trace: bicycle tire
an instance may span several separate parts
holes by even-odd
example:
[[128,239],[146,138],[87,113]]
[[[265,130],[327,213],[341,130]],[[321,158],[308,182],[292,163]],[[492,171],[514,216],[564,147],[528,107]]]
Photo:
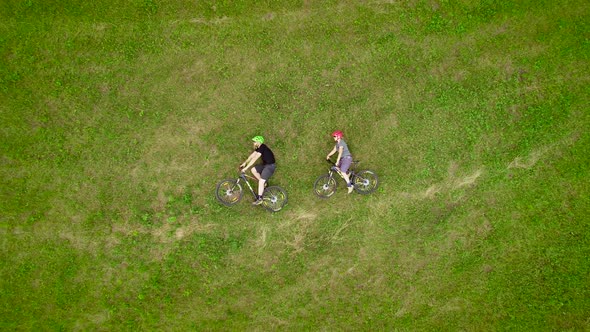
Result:
[[355,174],[355,175],[352,181],[356,192],[364,195],[369,194],[373,192],[377,189],[379,181],[377,176],[375,172],[368,170],[364,170]]
[[328,173],[323,175],[319,176],[316,180],[314,184],[314,192],[318,197],[326,199],[332,196],[336,192],[337,188],[337,181],[332,177]]
[[272,212],[277,212],[281,210],[286,204],[288,199],[287,194],[285,190],[278,186],[270,186],[265,189],[263,196],[263,206],[268,210]]
[[231,206],[237,203],[241,200],[243,195],[243,191],[241,186],[236,179],[227,179],[219,182],[216,187],[216,197],[222,204],[227,206]]

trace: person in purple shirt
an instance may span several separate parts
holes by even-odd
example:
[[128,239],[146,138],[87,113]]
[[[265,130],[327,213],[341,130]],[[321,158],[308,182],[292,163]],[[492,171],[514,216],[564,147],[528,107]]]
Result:
[[346,182],[349,195],[353,190],[353,186],[349,179],[348,170],[349,169],[353,159],[351,154],[346,143],[343,138],[343,132],[338,130],[332,133],[332,136],[336,143],[334,147],[327,156],[326,159],[329,160],[332,155],[338,152],[338,155],[335,164],[340,174]]

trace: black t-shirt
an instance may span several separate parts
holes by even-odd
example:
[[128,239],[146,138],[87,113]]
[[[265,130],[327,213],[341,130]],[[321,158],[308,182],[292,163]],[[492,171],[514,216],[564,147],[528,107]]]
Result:
[[274,164],[275,162],[275,158],[273,153],[265,144],[261,144],[255,151],[261,153],[262,160],[264,165],[270,164]]

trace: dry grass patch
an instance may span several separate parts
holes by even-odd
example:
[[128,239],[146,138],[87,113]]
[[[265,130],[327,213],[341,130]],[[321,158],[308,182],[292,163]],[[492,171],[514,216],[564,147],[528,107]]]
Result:
[[454,183],[451,188],[454,189],[463,188],[461,187],[469,186],[473,185],[479,177],[483,174],[483,169],[478,169],[480,170],[476,170],[473,174],[465,176],[455,180]]
[[267,242],[267,236],[269,233],[270,232],[270,228],[265,226],[262,226],[259,231],[259,236],[255,242],[256,247],[257,247],[262,249],[266,247],[268,243]]
[[471,174],[465,175],[455,175],[456,170],[454,165],[452,162],[446,179],[439,183],[432,184],[424,190],[421,190],[417,192],[401,192],[399,196],[414,200],[422,200],[426,199],[431,200],[440,195],[441,194],[448,194],[461,188],[475,185],[477,181],[484,173],[483,168],[476,170]]
[[533,150],[526,156],[519,156],[514,159],[507,165],[507,169],[532,169],[539,161],[543,160],[554,159],[562,156],[564,151],[570,149],[579,140],[580,136],[579,132],[576,131],[565,136],[561,139],[549,144]]
[[[384,194],[375,193],[371,195],[380,195],[375,199],[371,199],[366,202],[366,209],[371,212],[367,214],[367,217],[372,223],[375,217],[377,220],[384,220],[381,218],[385,217],[389,219],[391,214],[392,210],[398,209],[403,204],[399,199],[404,197],[400,192],[396,191],[390,183],[382,183],[379,185]],[[395,220],[388,220],[391,222],[395,222]]]
[[279,229],[284,238],[284,244],[290,249],[291,255],[296,255],[304,251],[307,241],[310,241],[309,236],[310,232],[314,232],[314,222],[318,215],[302,210],[291,212],[291,216],[287,218],[287,222],[280,225]]
[[425,300],[429,297],[421,291],[421,288],[409,285],[406,289],[400,290],[400,304],[399,309],[394,313],[395,317],[400,318],[407,316],[415,316],[423,305]]
[[[93,255],[103,250],[104,250],[106,243],[102,243],[102,241],[97,239],[96,234],[80,233],[76,232],[70,228],[63,230],[59,230],[58,237],[63,240],[66,240],[72,247],[81,252]],[[113,245],[110,242],[109,245]]]
[[540,159],[544,152],[540,150],[535,150],[537,151],[534,151],[526,157],[517,157],[512,161],[508,164],[507,169],[515,168],[531,169],[538,161]]

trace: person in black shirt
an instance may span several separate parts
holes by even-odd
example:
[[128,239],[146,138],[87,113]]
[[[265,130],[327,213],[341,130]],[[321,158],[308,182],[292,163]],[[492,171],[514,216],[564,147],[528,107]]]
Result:
[[251,204],[258,205],[262,203],[262,197],[266,181],[273,175],[276,167],[274,155],[270,148],[264,144],[264,138],[261,136],[255,136],[252,140],[255,149],[249,156],[240,166],[240,167],[244,173],[249,168],[260,158],[262,159],[262,163],[253,167],[251,171],[254,176],[258,181],[258,190],[257,199]]

